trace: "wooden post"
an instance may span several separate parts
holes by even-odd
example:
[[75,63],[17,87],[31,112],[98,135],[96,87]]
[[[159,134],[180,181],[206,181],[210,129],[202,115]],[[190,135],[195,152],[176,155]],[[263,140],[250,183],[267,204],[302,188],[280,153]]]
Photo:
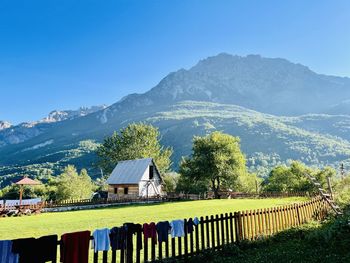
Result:
[[328,176],[327,178],[328,190],[331,196],[331,199],[333,199],[333,193],[331,183],[331,178]]
[[297,205],[299,204],[295,205],[297,214],[298,221],[298,225],[302,224],[301,223],[300,217],[299,206],[299,205]]
[[23,185],[20,185],[20,193],[19,200],[20,198],[19,202],[20,200],[19,204],[19,208],[21,208],[23,195]]

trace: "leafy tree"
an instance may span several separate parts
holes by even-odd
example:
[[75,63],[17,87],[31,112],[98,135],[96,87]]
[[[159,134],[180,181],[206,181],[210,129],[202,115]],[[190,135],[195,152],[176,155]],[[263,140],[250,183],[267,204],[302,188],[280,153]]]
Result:
[[308,167],[304,164],[298,161],[293,161],[289,167],[282,165],[283,166],[278,166],[272,169],[268,177],[264,183],[264,191],[278,191],[282,192],[299,191],[315,191],[314,186],[306,176],[308,174],[316,178],[318,182],[320,182],[322,188],[327,189],[327,177],[334,178],[336,173],[334,169],[330,167],[326,167],[321,170]]
[[199,180],[195,180],[192,178],[188,176],[180,175],[176,188],[176,192],[181,192],[195,194],[200,194],[204,193],[208,191],[208,184],[207,180],[203,181]]
[[157,128],[151,125],[140,123],[133,123],[122,129],[118,132],[114,132],[112,136],[105,139],[102,145],[98,146],[97,153],[100,159],[99,164],[106,173],[110,173],[118,162],[118,161],[134,159],[146,158],[150,157],[153,158],[161,173],[163,173],[169,170],[171,163],[170,158],[172,154],[172,149],[162,147],[160,143],[160,134]]
[[339,202],[342,206],[346,206],[345,205],[349,206],[350,202],[350,177],[349,175],[337,181],[335,186],[333,190],[334,190],[335,194],[335,198],[337,202]]
[[85,169],[81,169],[80,175],[74,166],[68,165],[62,174],[58,176],[56,184],[57,189],[56,198],[58,200],[74,199],[78,199],[89,198],[94,190],[94,186],[92,182]]
[[165,192],[175,192],[176,190],[177,185],[179,180],[180,175],[174,172],[170,172],[172,173],[167,173],[163,175],[163,181],[164,183],[163,188]]
[[259,188],[259,186],[261,182],[261,178],[258,178],[256,174],[252,173],[243,173],[238,176],[235,187],[233,188],[237,191],[247,193],[251,193],[256,192],[257,188],[256,190],[257,183]]
[[219,198],[219,193],[221,186],[228,188],[233,188],[237,182],[237,179],[243,174],[247,173],[246,168],[246,160],[240,149],[240,139],[236,137],[216,131],[204,137],[194,137],[193,144],[192,154],[189,158],[184,158],[180,165],[180,174],[185,177],[185,181],[189,179],[195,182],[199,182],[211,186],[212,191],[214,192],[215,198]]
[[[47,186],[44,184],[40,185],[30,186],[24,186],[23,196],[21,196],[25,199],[30,198],[34,198],[39,197],[43,199],[47,199]],[[14,184],[13,184],[3,188],[0,192],[0,198],[3,199],[19,199],[19,186]]]

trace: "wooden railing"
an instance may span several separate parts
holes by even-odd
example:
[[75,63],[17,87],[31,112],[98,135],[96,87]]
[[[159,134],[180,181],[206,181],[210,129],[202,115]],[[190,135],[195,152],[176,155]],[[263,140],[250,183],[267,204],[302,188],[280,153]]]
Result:
[[129,196],[131,197],[117,198],[109,198],[87,199],[77,199],[58,201],[52,202],[48,201],[44,202],[44,207],[49,208],[61,207],[74,206],[83,206],[90,205],[107,204],[128,203],[144,202],[149,201],[161,201],[164,199],[160,197],[140,198],[136,196]]

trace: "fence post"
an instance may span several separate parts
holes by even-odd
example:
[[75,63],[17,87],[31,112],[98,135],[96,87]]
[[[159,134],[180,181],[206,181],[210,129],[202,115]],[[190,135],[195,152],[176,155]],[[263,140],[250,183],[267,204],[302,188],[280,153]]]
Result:
[[327,179],[328,189],[331,196],[331,199],[333,199],[333,193],[331,184],[331,180],[329,179],[331,179],[328,175]]
[[241,212],[235,212],[234,215],[235,224],[236,232],[235,230],[236,236],[236,242],[240,242],[242,239],[242,219]]
[[299,205],[296,205],[296,208],[298,220],[298,225],[302,224],[301,223],[299,209]]

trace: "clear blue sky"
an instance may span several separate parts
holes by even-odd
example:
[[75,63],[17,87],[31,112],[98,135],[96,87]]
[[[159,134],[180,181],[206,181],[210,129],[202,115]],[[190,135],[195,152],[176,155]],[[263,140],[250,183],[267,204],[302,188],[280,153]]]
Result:
[[308,66],[316,72],[350,77],[350,1],[293,0],[289,1],[211,0],[181,0],[136,1],[126,0],[98,0],[94,1],[56,0],[31,1],[1,0],[0,5],[0,120],[8,120],[15,123],[42,118],[52,109],[72,109],[82,106],[102,104],[111,104],[130,93],[147,91],[154,86],[167,74],[180,68],[189,68],[200,59],[222,52],[241,55],[252,54],[260,54],[267,57],[282,57]]

